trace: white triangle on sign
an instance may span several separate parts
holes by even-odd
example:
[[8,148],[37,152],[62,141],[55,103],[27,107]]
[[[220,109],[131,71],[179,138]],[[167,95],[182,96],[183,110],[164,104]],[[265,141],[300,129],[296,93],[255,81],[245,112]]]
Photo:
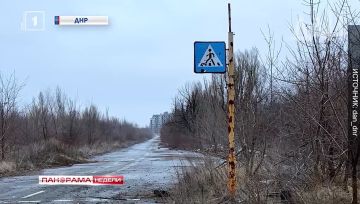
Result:
[[223,66],[221,62],[217,56],[214,50],[211,45],[209,45],[206,51],[201,59],[201,60],[198,65],[198,67],[221,67]]

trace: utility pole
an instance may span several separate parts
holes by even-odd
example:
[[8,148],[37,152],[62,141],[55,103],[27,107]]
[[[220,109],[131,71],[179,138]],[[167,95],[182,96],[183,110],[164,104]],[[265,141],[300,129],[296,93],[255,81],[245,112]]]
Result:
[[[233,37],[233,33],[231,30],[231,7],[229,2],[228,7],[228,19],[229,23],[228,38],[228,49],[226,49],[225,42],[213,41],[194,41],[194,73],[227,73],[227,101],[228,105],[227,109],[228,115],[228,138],[229,142],[228,167],[228,182],[227,184],[229,195],[232,201],[235,201],[236,183],[236,168],[235,145],[235,137],[234,133],[235,125],[235,98],[234,75],[234,60]],[[225,69],[227,64],[227,70]]]
[[232,200],[236,199],[235,198],[236,184],[236,165],[234,133],[235,123],[235,98],[234,75],[234,58],[233,37],[233,33],[231,30],[231,7],[229,2],[228,5],[228,18],[229,22],[228,41],[228,67],[227,74],[228,82],[227,87],[228,98],[227,96],[228,103],[228,134],[229,144],[228,167],[228,190]]

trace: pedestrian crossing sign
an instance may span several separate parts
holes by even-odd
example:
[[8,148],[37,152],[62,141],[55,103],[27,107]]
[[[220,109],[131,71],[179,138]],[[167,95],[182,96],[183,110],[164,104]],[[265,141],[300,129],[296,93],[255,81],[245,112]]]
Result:
[[226,71],[226,47],[225,42],[204,42],[196,41],[194,44],[194,72],[197,73],[225,73]]

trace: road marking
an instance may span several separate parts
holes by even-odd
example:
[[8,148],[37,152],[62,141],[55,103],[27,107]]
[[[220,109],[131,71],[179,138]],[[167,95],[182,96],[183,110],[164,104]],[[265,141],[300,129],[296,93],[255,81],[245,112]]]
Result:
[[114,166],[109,166],[107,167],[103,167],[99,170],[93,171],[89,173],[94,174],[96,173],[104,170],[110,168]]
[[122,168],[117,169],[116,171],[110,172],[110,174],[114,174],[120,172],[118,171],[123,171],[128,169],[136,165],[145,159],[146,158],[140,158],[140,159],[133,161],[135,162],[130,162],[122,167]]
[[[26,196],[22,197],[24,200],[24,198],[28,198],[41,193],[46,192],[44,190],[42,191],[40,191]],[[19,202],[20,202],[20,201],[19,200]]]
[[18,201],[18,203],[40,203],[42,201],[38,200],[40,201]]
[[68,200],[65,199],[61,200],[52,200],[55,202],[72,202],[74,200]]
[[118,171],[122,171],[130,168],[131,167],[132,167],[144,160],[146,159],[143,157],[133,162],[128,164],[117,170]]

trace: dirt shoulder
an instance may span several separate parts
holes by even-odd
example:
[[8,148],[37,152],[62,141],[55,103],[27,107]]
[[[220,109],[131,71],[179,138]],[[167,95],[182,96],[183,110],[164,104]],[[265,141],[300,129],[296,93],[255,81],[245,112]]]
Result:
[[24,175],[28,175],[42,169],[66,166],[82,163],[95,162],[88,160],[94,156],[100,155],[128,147],[146,140],[147,138],[143,140],[134,140],[125,142],[101,143],[94,144],[90,146],[88,145],[77,147],[66,145],[56,140],[52,140],[45,142],[25,146],[22,150],[21,156],[17,155],[13,157],[18,159],[8,159],[4,161],[0,161],[0,178],[3,177]]

